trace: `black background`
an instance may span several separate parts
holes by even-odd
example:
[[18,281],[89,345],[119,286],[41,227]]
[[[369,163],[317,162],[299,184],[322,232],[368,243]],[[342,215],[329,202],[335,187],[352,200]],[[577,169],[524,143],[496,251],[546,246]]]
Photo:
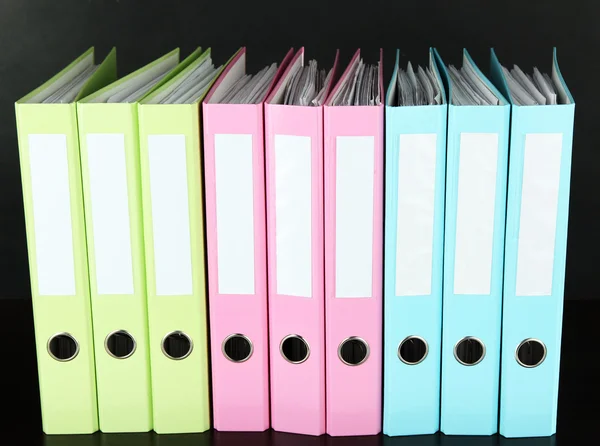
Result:
[[[599,213],[600,157],[597,108],[600,1],[594,0],[381,0],[279,0],[0,0],[0,341],[0,401],[7,406],[0,417],[0,444],[103,445],[265,444],[300,445],[376,444],[464,446],[507,444],[550,445],[557,439],[563,444],[592,437],[599,413],[598,365],[591,352],[597,351],[596,317],[600,309],[600,302],[574,302],[578,300],[600,299],[595,287],[600,253]],[[392,440],[382,437],[352,441],[345,439],[291,437],[273,433],[250,436],[213,433],[175,440],[150,434],[124,437],[94,434],[83,439],[64,439],[39,436],[41,431],[26,246],[13,103],[56,73],[93,44],[100,59],[116,45],[120,77],[179,46],[184,57],[197,46],[212,47],[215,63],[223,63],[241,46],[248,47],[248,69],[252,72],[273,61],[279,61],[290,47],[306,46],[307,58],[315,58],[324,66],[330,66],[336,48],[342,51],[342,65],[346,64],[355,48],[361,47],[366,60],[373,62],[380,47],[384,48],[384,65],[387,85],[396,47],[414,62],[425,64],[429,46],[437,47],[446,63],[460,64],[462,47],[467,47],[484,72],[488,70],[490,46],[495,48],[503,65],[517,64],[529,71],[534,65],[549,73],[553,46],[557,46],[561,70],[576,102],[566,286],[566,299],[559,412],[558,436],[550,440],[509,442],[497,436],[485,439],[450,438],[441,436]]]

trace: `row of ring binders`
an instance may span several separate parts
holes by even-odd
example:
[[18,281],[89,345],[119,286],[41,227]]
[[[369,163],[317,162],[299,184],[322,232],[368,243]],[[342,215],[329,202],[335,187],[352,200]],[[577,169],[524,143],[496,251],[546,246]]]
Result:
[[15,103],[30,267],[43,428],[47,434],[124,432],[191,433],[213,428],[223,431],[279,431],[315,435],[414,435],[438,432],[460,435],[550,436],[556,428],[574,102],[559,70],[555,50],[550,74],[501,65],[492,49],[488,79],[464,50],[462,67],[446,66],[436,50],[430,49],[427,66],[415,68],[397,52],[391,82],[384,92],[381,50],[376,60],[364,62],[359,49],[343,70],[337,52],[331,67],[306,58],[302,47],[256,73],[246,73],[246,48],[241,48],[224,65],[215,66],[210,50],[197,49],[181,62],[178,49],[117,81],[115,48],[97,65],[93,47],[53,78]]

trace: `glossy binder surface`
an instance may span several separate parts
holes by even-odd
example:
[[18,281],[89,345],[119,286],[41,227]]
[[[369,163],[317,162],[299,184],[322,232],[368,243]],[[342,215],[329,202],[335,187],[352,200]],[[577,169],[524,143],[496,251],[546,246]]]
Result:
[[[441,407],[441,431],[446,434],[465,435],[489,435],[497,433],[500,355],[500,334],[504,248],[504,230],[506,199],[509,118],[510,106],[500,93],[481,73],[465,51],[463,64],[471,64],[478,75],[500,100],[500,105],[458,106],[449,104],[448,118],[443,308]],[[474,337],[486,347],[481,361],[474,365],[462,365],[455,356],[455,346],[466,337]],[[440,68],[447,80],[447,73],[440,58]],[[452,98],[452,91],[449,87],[449,103]]]
[[[269,346],[268,341],[266,227],[265,189],[264,102],[256,104],[226,104],[218,103],[228,89],[246,73],[246,49],[242,48],[229,64],[206,97],[203,103],[204,159],[204,183],[206,196],[207,240],[211,343],[212,397],[214,428],[223,431],[264,431],[270,427],[269,396]],[[228,338],[236,335],[245,336],[251,344],[250,356],[238,362],[226,356],[225,347]],[[293,55],[291,49],[272,82],[275,82]]]
[[[556,431],[567,235],[573,129],[575,103],[560,73],[555,50],[552,65],[552,78],[558,89],[558,105],[512,106],[509,174],[505,258],[500,401],[500,434],[509,437],[529,437],[552,436]],[[524,367],[517,362],[517,347],[528,338],[543,342],[546,349],[545,359],[536,367]],[[492,77],[500,89],[510,98],[499,62],[492,51]]]
[[[332,106],[330,100],[361,55],[358,51],[325,105],[324,118],[325,182],[325,257],[327,433],[333,436],[378,434],[381,430],[382,316],[383,183],[383,104],[372,106]],[[349,365],[341,361],[339,350],[344,341],[355,336],[368,345],[368,356],[359,365]],[[382,54],[380,54],[379,85],[382,93]]]
[[[388,92],[386,111],[385,235],[384,288],[384,324],[383,433],[389,436],[431,434],[439,431],[440,379],[444,218],[444,205],[446,153],[447,104],[442,82],[434,60],[433,50],[430,50],[430,67],[440,85],[443,102],[438,105],[414,106],[390,106],[397,93],[396,79],[400,56],[398,50],[396,64]],[[408,364],[401,360],[399,350],[403,340],[413,336],[422,338],[427,344],[427,354],[419,364]]]
[[[153,418],[153,427],[157,434],[203,432],[210,428],[209,385],[204,234],[204,216],[203,212],[200,113],[199,100],[192,104],[157,104],[153,99],[169,90],[174,83],[210,55],[210,49],[203,52],[199,48],[181,63],[186,66],[178,75],[141,101],[139,108],[140,149],[148,307]],[[163,347],[166,337],[173,333],[189,338],[190,349],[178,352],[181,357],[173,358]]]
[[[179,59],[179,49],[78,102],[79,129],[89,265],[98,394],[99,429],[104,432],[144,432],[153,429],[148,342],[148,327],[146,301],[146,283],[144,257],[137,103],[118,103],[95,102],[95,99],[145,73],[163,66],[175,67]],[[109,336],[123,329],[135,340],[133,351],[127,358],[116,358],[109,354],[107,347]]]
[[[271,424],[274,430],[293,433],[320,435],[325,433],[325,339],[323,209],[323,108],[319,106],[312,107],[282,105],[283,93],[293,67],[304,64],[304,49],[300,49],[265,102],[265,126],[267,213],[267,240],[269,312],[270,382]],[[301,363],[289,363],[280,352],[281,342],[289,335],[300,336],[309,346],[308,357]]]
[[[79,434],[95,432],[98,428],[95,369],[89,287],[76,106],[75,102],[42,104],[37,98],[46,91],[59,89],[67,73],[95,63],[93,47],[43,85],[18,101],[15,106],[17,123],[29,261],[43,431],[47,434]],[[75,100],[98,89],[116,79],[116,52],[114,48],[83,87]],[[48,343],[53,335],[67,332],[78,344],[78,353],[71,361],[62,362],[50,357]],[[43,193],[48,190],[52,195]]]

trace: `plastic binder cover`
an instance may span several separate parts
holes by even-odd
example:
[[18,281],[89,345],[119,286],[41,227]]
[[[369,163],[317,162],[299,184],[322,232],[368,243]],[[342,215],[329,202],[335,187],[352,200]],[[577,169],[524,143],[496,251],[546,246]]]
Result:
[[[560,73],[555,50],[552,66],[552,80],[558,91],[558,105],[512,106],[510,155],[505,256],[500,403],[500,433],[507,437],[532,437],[553,435],[556,430],[566,253],[572,145],[575,103]],[[499,62],[492,52],[492,75],[497,85],[509,95]],[[522,362],[519,356],[538,346],[542,355],[533,362]]]
[[146,265],[146,281],[148,293],[148,310],[154,431],[158,433],[185,433],[206,431],[210,425],[205,266],[204,257],[204,224],[201,167],[200,115],[199,100],[189,104],[163,104],[155,102],[158,95],[162,95],[210,55],[210,49],[203,52],[199,49],[186,59],[187,67],[169,82],[141,101],[139,107],[140,150]]
[[[439,431],[440,378],[444,215],[447,106],[443,84],[435,63],[431,49],[429,66],[439,84],[443,101],[438,105],[406,106],[390,106],[396,94],[398,60],[389,86],[386,110],[385,237],[384,286],[384,335],[383,432],[389,436],[431,434]],[[414,349],[422,348],[423,357],[408,358],[402,357],[403,348],[410,349],[411,343],[421,343]]]
[[[92,47],[57,75],[16,103],[16,112],[29,259],[43,429],[46,434],[67,434],[92,433],[98,429],[95,374],[84,218],[76,108],[75,103],[42,103],[42,99],[57,91],[77,75],[94,64],[94,51]],[[81,88],[76,99],[100,88],[116,79],[116,52],[114,48],[107,57]]]
[[148,331],[144,258],[137,105],[136,102],[105,102],[114,94],[176,66],[179,59],[179,50],[175,50],[156,61],[78,102],[79,128],[90,278],[98,395],[99,428],[104,432],[139,432],[152,430],[152,413],[148,348]]
[[[508,150],[508,138],[510,106],[497,89],[485,78],[465,51],[462,66],[470,65],[478,77],[499,101],[499,105],[453,105],[451,85],[449,91],[447,154],[443,314],[441,403],[441,431],[446,434],[469,435],[489,435],[497,433],[500,355],[500,325],[501,319],[504,241]],[[440,58],[440,66],[447,80],[447,72]]]
[[[304,48],[297,53],[265,103],[265,122],[268,271],[271,423],[274,430],[295,433],[318,435],[325,434],[325,366],[323,202],[323,106],[301,106],[283,105],[283,95],[294,68],[304,65]],[[286,359],[288,350],[299,354],[290,357],[298,361]]]
[[[332,98],[359,59],[361,51],[357,52],[324,106],[325,176],[325,257],[327,433],[333,436],[346,435],[371,435],[381,432],[382,318],[383,179],[383,97],[379,105],[367,106],[331,106]],[[344,350],[366,348],[366,356],[358,363],[348,363],[344,357]],[[382,93],[382,54],[379,56],[379,89]]]

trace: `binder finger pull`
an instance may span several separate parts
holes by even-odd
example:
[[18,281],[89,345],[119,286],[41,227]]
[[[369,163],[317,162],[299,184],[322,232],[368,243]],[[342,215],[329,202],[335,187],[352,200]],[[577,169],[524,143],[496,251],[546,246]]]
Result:
[[467,336],[458,341],[454,348],[454,355],[456,360],[461,364],[465,366],[474,366],[480,363],[484,359],[486,352],[485,344],[479,339],[471,336]]
[[419,336],[408,336],[399,344],[398,351],[398,357],[404,364],[411,365],[416,365],[422,363],[426,358],[428,354],[428,344],[425,339]]
[[182,360],[188,357],[192,353],[193,345],[192,339],[184,332],[176,330],[165,335],[161,343],[161,350],[166,357],[173,360]]
[[306,361],[310,355],[310,348],[308,343],[300,335],[290,334],[283,338],[280,344],[280,353],[286,361],[292,364],[300,364]]
[[338,358],[345,364],[351,366],[357,366],[365,362],[369,358],[370,350],[368,343],[360,337],[352,336],[341,342],[338,348]]
[[543,363],[547,354],[547,350],[545,344],[537,339],[529,338],[522,341],[518,346],[515,352],[515,358],[518,364],[526,368],[533,368],[537,367]]
[[47,350],[50,356],[55,360],[61,362],[67,362],[72,360],[79,354],[79,344],[71,334],[64,332],[56,334],[49,338],[47,345]]
[[110,356],[116,359],[125,359],[131,357],[135,352],[137,345],[135,338],[130,333],[125,330],[117,330],[108,334],[104,342],[105,349]]
[[229,361],[237,363],[241,363],[249,360],[253,353],[253,343],[248,337],[242,334],[231,334],[225,338],[222,344],[222,352]]

